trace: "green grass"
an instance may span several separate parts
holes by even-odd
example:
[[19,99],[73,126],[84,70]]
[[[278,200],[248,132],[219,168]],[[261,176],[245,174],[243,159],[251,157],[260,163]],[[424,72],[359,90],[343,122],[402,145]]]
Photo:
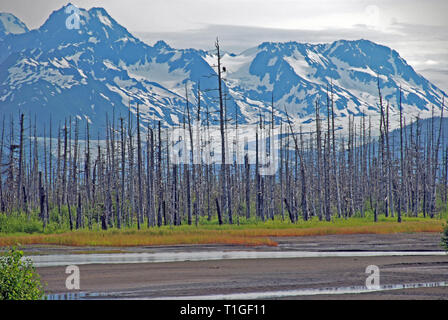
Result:
[[6,234],[15,233],[27,233],[29,234],[42,232],[42,222],[34,216],[27,217],[26,215],[20,215],[8,216],[5,214],[0,214],[0,233]]
[[[279,215],[273,220],[262,221],[256,218],[247,219],[243,217],[234,216],[234,225],[227,224],[219,225],[217,217],[209,221],[204,217],[199,217],[198,226],[193,223],[190,227],[184,220],[181,226],[167,226],[146,228],[146,221],[142,226],[142,230],[137,230],[136,222],[120,230],[113,228],[103,232],[93,214],[91,228],[86,227],[79,230],[70,231],[68,220],[68,211],[66,207],[61,207],[61,216],[56,208],[51,210],[49,221],[44,231],[42,223],[36,211],[26,214],[22,213],[0,214],[0,246],[7,246],[19,244],[41,244],[83,246],[129,246],[152,245],[195,244],[209,244],[213,243],[222,244],[249,245],[276,245],[274,237],[289,237],[337,234],[370,234],[433,232],[441,232],[448,212],[444,211],[433,219],[424,218],[420,213],[419,217],[408,217],[403,214],[402,223],[397,223],[395,218],[378,215],[378,222],[373,222],[373,212],[367,209],[363,218],[358,214],[348,219],[333,217],[330,222],[320,221],[316,216],[307,221],[300,220],[292,224],[286,216],[283,221]],[[89,226],[87,217],[84,217],[84,225]],[[77,212],[75,207],[72,212]]]
[[217,219],[208,220],[204,218],[200,218],[198,226],[183,224],[179,226],[166,226],[149,228],[143,227],[142,230],[137,230],[136,226],[120,230],[113,228],[106,231],[100,230],[95,223],[92,230],[84,229],[70,232],[66,226],[58,229],[53,232],[49,229],[43,230],[37,228],[39,222],[34,218],[27,218],[23,216],[1,218],[8,220],[5,230],[10,232],[0,232],[0,246],[36,244],[80,246],[118,246],[163,245],[186,244],[205,244],[260,245],[276,246],[275,237],[289,237],[338,234],[379,234],[402,233],[431,232],[443,232],[443,220],[439,218],[432,219],[420,217],[404,217],[401,223],[396,222],[396,218],[380,216],[376,223],[369,217],[353,217],[349,219],[335,218],[329,222],[323,221],[313,218],[308,221],[300,220],[294,224],[286,220],[279,219],[263,221],[255,219],[248,219],[240,218],[238,223],[231,225],[227,224],[219,225]]
[[[241,228],[248,229],[257,228],[270,229],[297,228],[309,228],[330,225],[334,227],[343,226],[348,227],[363,226],[370,224],[374,225],[373,218],[373,213],[366,202],[367,208],[362,218],[358,212],[348,219],[333,217],[331,222],[319,221],[317,217],[313,217],[308,221],[303,221],[299,216],[299,220],[294,225],[290,222],[286,211],[284,221],[278,214],[273,221],[268,218],[265,222],[255,217],[254,211],[252,217],[248,220],[243,216],[239,217],[235,214],[233,218],[234,224],[232,225],[225,223],[220,227],[216,215],[209,222],[206,217],[200,217],[198,224],[202,229],[219,230],[237,230]],[[62,206],[60,214],[55,206],[49,213],[49,222],[44,230],[37,211],[33,211],[29,214],[14,212],[8,214],[0,213],[0,235],[15,234],[50,234],[65,233],[70,231],[67,206]],[[88,229],[89,224],[88,217],[84,214],[84,226],[83,230],[96,231],[101,231],[100,223],[98,223],[98,210],[93,209],[91,213],[91,225]],[[439,200],[438,206],[439,212],[435,217],[436,220],[445,219],[448,217],[448,209]],[[419,217],[410,217],[402,215],[404,221],[425,221],[429,218],[424,218],[420,212]],[[387,218],[383,215],[378,215],[378,223],[383,222],[395,222],[396,218],[389,217]],[[127,226],[124,220],[122,224],[125,230],[137,230],[137,224],[134,217],[133,222],[131,226]],[[182,230],[187,226],[185,218],[181,226],[176,226],[176,230]],[[75,224],[76,207],[72,207],[73,223]],[[144,229],[146,225],[146,217],[142,227]],[[195,224],[194,217],[193,218],[193,224]],[[252,207],[252,211],[256,210]],[[223,217],[224,221],[227,217]]]

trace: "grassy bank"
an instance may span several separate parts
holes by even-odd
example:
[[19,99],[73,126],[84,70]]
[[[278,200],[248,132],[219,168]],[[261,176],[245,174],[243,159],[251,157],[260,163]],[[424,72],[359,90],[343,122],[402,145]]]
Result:
[[259,245],[277,246],[273,237],[286,237],[345,234],[383,234],[402,233],[443,232],[444,219],[412,218],[404,218],[402,222],[398,224],[394,218],[381,218],[376,224],[367,218],[351,218],[349,219],[336,219],[330,222],[321,221],[314,219],[307,221],[300,221],[294,224],[279,220],[262,222],[253,220],[240,220],[240,224],[228,225],[218,225],[217,221],[211,221],[201,220],[198,226],[191,226],[185,225],[173,227],[167,226],[138,230],[134,227],[123,230],[111,229],[104,231],[95,227],[91,230],[85,229],[71,232],[64,229],[59,229],[55,232],[34,232],[29,233],[23,232],[0,232],[0,246],[42,244],[76,246],[126,246],[190,244],[225,244],[254,246]]

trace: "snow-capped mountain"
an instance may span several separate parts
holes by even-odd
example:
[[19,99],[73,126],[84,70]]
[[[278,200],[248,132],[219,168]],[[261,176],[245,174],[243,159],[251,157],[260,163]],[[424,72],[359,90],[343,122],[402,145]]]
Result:
[[[320,101],[321,115],[326,116],[327,92],[331,97],[331,88],[333,89],[335,109],[340,121],[350,115],[357,116],[363,115],[377,117],[380,112],[378,88],[378,79],[379,78],[384,107],[389,103],[391,122],[399,118],[400,86],[402,91],[401,100],[404,113],[406,117],[430,117],[433,106],[440,110],[442,99],[446,94],[414,71],[396,51],[366,40],[350,41],[341,40],[328,44],[304,44],[295,42],[281,43],[264,43],[257,47],[249,49],[237,55],[227,54],[223,56],[222,63],[227,69],[227,84],[234,96],[239,97],[238,103],[256,106],[262,103],[266,107],[270,105],[273,97],[275,106],[280,110],[286,109],[289,114],[301,119],[304,125],[314,119],[316,99]],[[215,63],[216,57],[207,53],[204,57],[209,63]]]
[[[187,87],[191,111],[196,110],[198,87],[200,83],[202,118],[208,107],[211,119],[217,119],[218,100],[216,68],[216,57],[212,51],[189,49],[174,49],[161,40],[151,47],[135,37],[116,21],[103,8],[81,9],[79,29],[70,29],[65,25],[70,13],[66,12],[68,5],[51,14],[47,21],[38,29],[29,31],[16,17],[7,21],[22,28],[8,27],[8,34],[0,38],[0,114],[24,112],[39,123],[47,124],[50,118],[56,123],[62,123],[69,117],[89,122],[94,132],[103,132],[107,117],[135,117],[137,104],[140,106],[143,125],[160,121],[166,126],[179,124],[184,120],[186,104],[185,93]],[[326,114],[327,90],[332,86],[338,125],[343,126],[349,115],[379,117],[377,79],[378,75],[385,104],[389,102],[392,127],[398,114],[399,87],[403,88],[402,103],[406,117],[430,117],[432,107],[440,109],[444,93],[416,72],[393,50],[366,40],[350,41],[341,40],[330,44],[266,43],[238,54],[224,53],[222,57],[225,81],[224,90],[228,117],[246,123],[258,121],[260,115],[270,111],[273,98],[277,120],[285,117],[285,108],[298,124],[312,125],[317,100],[324,118]]]
[[80,26],[79,30],[66,28],[66,7],[52,13],[47,21],[38,29],[6,39],[0,43],[1,52],[0,61],[0,109],[2,114],[24,112],[39,123],[46,123],[50,118],[54,121],[63,123],[66,118],[70,117],[91,123],[92,130],[101,132],[106,123],[106,115],[127,117],[130,110],[134,118],[139,104],[143,124],[152,123],[159,120],[165,125],[173,125],[182,122],[185,111],[185,86],[187,86],[191,103],[196,105],[197,85],[199,81],[202,92],[201,101],[204,105],[216,106],[217,96],[216,88],[217,80],[211,76],[215,72],[195,50],[175,50],[162,41],[152,47],[145,44],[133,36],[102,9],[80,10]]
[[10,34],[20,34],[25,33],[29,31],[25,24],[12,14],[8,13],[0,13],[0,39]]

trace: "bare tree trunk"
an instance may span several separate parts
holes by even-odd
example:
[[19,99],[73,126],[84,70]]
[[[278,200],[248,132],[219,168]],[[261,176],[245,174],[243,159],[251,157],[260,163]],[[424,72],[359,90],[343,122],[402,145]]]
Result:
[[81,228],[82,226],[82,219],[83,221],[82,212],[82,208],[81,195],[82,194],[78,193],[78,202],[77,211],[76,228],[77,230]]
[[[227,178],[226,169],[227,168],[226,161],[226,146],[225,141],[224,118],[224,109],[222,87],[222,77],[221,73],[222,73],[221,61],[220,48],[218,39],[217,38],[215,45],[217,52],[217,60],[218,80],[219,100],[220,112],[219,110],[220,124],[221,146],[221,188],[222,192],[221,199],[222,207],[225,208],[226,202],[226,195],[227,189],[226,182]],[[232,224],[233,222],[231,210],[229,212],[229,223]]]
[[40,209],[40,213],[39,215],[42,220],[43,224],[43,228],[44,232],[47,224],[47,216],[45,208],[45,199],[46,197],[44,187],[42,181],[42,173],[43,172],[39,171],[39,189]]
[[338,218],[342,217],[341,216],[341,205],[340,184],[339,178],[340,174],[339,169],[338,158],[336,154],[335,128],[335,124],[334,103],[333,88],[331,84],[331,104],[332,132],[332,136],[333,158],[332,158],[334,166],[332,167],[334,168],[333,173],[335,177],[336,183],[336,190],[337,210]]
[[162,206],[163,198],[162,177],[162,150],[161,129],[161,124],[159,120],[158,125],[158,165],[157,163],[158,169],[157,168],[158,179],[157,177],[159,194],[158,201],[158,214],[157,221],[158,227],[161,227],[163,222],[162,221]]
[[319,111],[319,101],[316,100],[315,106],[316,126],[316,130],[317,164],[316,163],[317,170],[317,192],[318,210],[318,214],[319,220],[322,220],[322,189],[321,185],[322,173],[322,150],[321,141],[322,143],[321,136],[320,116]]
[[[303,219],[306,221],[308,220],[308,212],[306,196],[307,190],[306,186],[305,169],[304,159],[300,149],[298,145],[297,138],[294,133],[286,108],[285,111],[290,129],[291,134],[293,138],[294,143],[296,152],[300,159],[300,172],[302,183],[301,182],[302,187],[301,202]],[[302,133],[300,136],[302,141]]]
[[221,212],[219,202],[217,197],[215,200],[216,204],[218,219],[219,225],[222,225],[223,224]]
[[249,220],[251,215],[250,192],[250,167],[248,155],[247,153],[244,158],[245,160],[245,187],[246,212],[246,219]]
[[403,197],[405,193],[405,186],[404,188],[405,180],[404,160],[403,139],[403,125],[402,104],[402,94],[401,87],[400,85],[399,97],[399,101],[400,121],[400,158],[401,178],[400,185],[399,198],[399,202],[397,216],[397,222],[401,222],[401,208],[404,201],[403,202]]
[[24,114],[20,114],[20,133],[19,154],[19,161],[17,183],[17,202],[18,200],[17,206],[18,210],[26,210],[25,207],[24,203],[21,203],[23,186],[23,165],[24,159],[23,160],[24,137]]
[[142,203],[143,205],[143,196],[142,175],[142,155],[141,144],[140,123],[140,119],[139,106],[137,105],[137,153],[138,162],[137,166],[138,176],[139,200],[138,203],[137,222],[138,230],[140,230],[141,226],[141,221],[143,214]]

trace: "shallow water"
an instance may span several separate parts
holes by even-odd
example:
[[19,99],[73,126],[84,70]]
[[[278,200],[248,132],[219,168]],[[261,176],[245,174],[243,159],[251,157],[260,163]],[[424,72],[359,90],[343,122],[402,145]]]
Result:
[[242,259],[270,259],[293,258],[343,257],[366,257],[389,256],[446,256],[447,252],[441,251],[360,251],[318,252],[296,251],[212,251],[208,252],[177,252],[155,253],[122,253],[100,254],[83,254],[51,255],[28,256],[33,262],[36,267],[49,267],[73,265],[100,264],[120,264],[177,262],[192,261],[204,261],[219,260]]
[[83,292],[73,293],[51,294],[47,295],[47,300],[74,300],[97,299],[105,300],[114,299],[164,300],[244,300],[267,299],[301,296],[335,295],[352,294],[357,294],[397,290],[434,287],[448,287],[448,282],[429,282],[427,283],[394,284],[382,285],[378,288],[368,288],[364,286],[336,287],[322,288],[303,289],[276,291],[256,292],[242,293],[226,294],[187,296],[172,296],[153,298],[148,298],[143,296],[139,296],[138,292],[133,291],[123,292],[116,292],[102,293],[98,292],[88,293]]
[[395,290],[435,287],[448,287],[448,282],[431,282],[429,283],[394,284],[388,285],[382,285],[378,288],[374,289],[368,288],[364,286],[339,287],[327,288],[287,290],[281,291],[254,292],[248,293],[222,294],[213,295],[169,297],[161,297],[152,300],[244,300],[267,299],[301,296],[330,295],[357,294]]

